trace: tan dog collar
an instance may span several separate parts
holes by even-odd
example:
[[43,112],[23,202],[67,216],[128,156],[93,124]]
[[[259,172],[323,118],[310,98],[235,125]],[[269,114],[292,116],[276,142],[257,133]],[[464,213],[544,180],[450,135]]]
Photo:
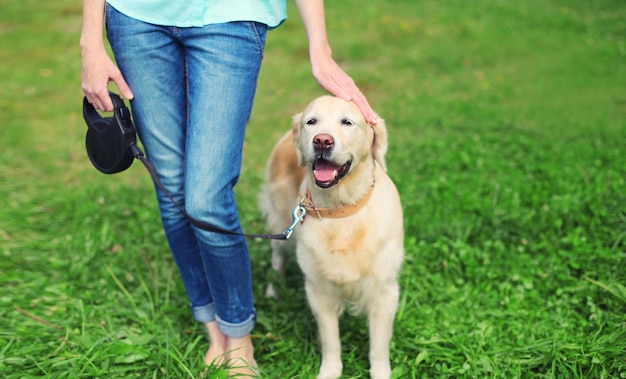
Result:
[[351,205],[347,205],[340,208],[316,208],[313,202],[310,190],[307,188],[305,195],[299,204],[306,210],[306,214],[319,218],[340,218],[347,217],[356,213],[365,206],[365,205],[369,200],[373,192],[375,181],[373,178],[369,191],[356,203]]

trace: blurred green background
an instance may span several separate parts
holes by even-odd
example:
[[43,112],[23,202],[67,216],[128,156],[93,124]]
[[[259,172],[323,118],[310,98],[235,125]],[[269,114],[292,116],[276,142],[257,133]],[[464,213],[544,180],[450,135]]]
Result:
[[[626,370],[626,4],[623,0],[434,1],[428,0],[367,1],[326,1],[329,35],[335,58],[354,78],[389,128],[388,169],[400,192],[405,213],[406,259],[401,275],[402,295],[391,352],[394,378],[625,378]],[[120,175],[104,176],[91,167],[84,151],[85,127],[81,117],[80,52],[81,3],[76,1],[4,0],[0,8],[0,378],[195,377],[202,368],[202,355],[209,345],[201,328],[190,318],[184,293],[162,235],[150,178],[139,163]],[[266,160],[275,141],[290,126],[290,117],[323,92],[311,77],[305,36],[293,2],[289,2],[289,21],[269,34],[255,106],[246,138],[242,175],[237,193],[244,231],[251,233],[267,231],[255,201]],[[315,323],[308,309],[297,265],[291,261],[286,279],[277,279],[270,273],[270,250],[267,241],[249,240],[259,321],[254,333],[257,360],[266,378],[312,378],[319,364]],[[367,336],[364,319],[345,315],[341,323],[345,378],[368,377]],[[279,280],[280,303],[262,297],[268,280]],[[225,371],[215,368],[210,378],[225,378]]]

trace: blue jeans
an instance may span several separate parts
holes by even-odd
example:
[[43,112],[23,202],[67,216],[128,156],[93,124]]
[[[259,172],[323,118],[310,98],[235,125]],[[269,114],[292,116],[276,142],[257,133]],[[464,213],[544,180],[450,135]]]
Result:
[[[239,178],[245,128],[250,115],[264,48],[267,26],[252,22],[238,22],[186,28],[153,25],[125,16],[107,4],[106,13],[107,35],[118,65],[134,94],[131,104],[133,116],[140,139],[164,186],[192,217],[226,230],[241,231],[233,189]],[[232,338],[243,337],[253,329],[256,319],[252,293],[250,260],[245,237],[201,231],[192,226],[162,192],[156,187],[160,213],[166,237],[181,276],[195,319],[201,322],[217,321],[220,330]]]

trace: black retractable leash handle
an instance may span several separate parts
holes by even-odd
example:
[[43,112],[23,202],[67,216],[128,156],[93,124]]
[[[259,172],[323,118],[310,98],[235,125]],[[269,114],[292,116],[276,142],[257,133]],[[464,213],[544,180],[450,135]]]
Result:
[[83,116],[88,126],[85,143],[88,156],[93,165],[100,171],[107,174],[111,174],[123,171],[130,167],[133,161],[134,156],[128,147],[136,143],[136,132],[131,120],[129,111],[122,100],[117,94],[109,92],[112,101],[114,105],[113,117],[103,118],[89,102],[86,97],[83,100]]
[[177,208],[192,225],[203,230],[222,234],[239,235],[254,238],[284,240],[289,239],[296,221],[281,234],[247,234],[223,229],[196,219],[189,215],[165,188],[158,176],[155,167],[145,156],[141,149],[136,144],[136,130],[132,122],[129,109],[125,105],[122,99],[116,93],[108,92],[114,105],[113,117],[102,117],[85,97],[83,101],[83,116],[87,124],[86,147],[88,157],[96,169],[107,174],[111,174],[123,171],[130,167],[134,158],[140,160],[146,168],[157,186]]

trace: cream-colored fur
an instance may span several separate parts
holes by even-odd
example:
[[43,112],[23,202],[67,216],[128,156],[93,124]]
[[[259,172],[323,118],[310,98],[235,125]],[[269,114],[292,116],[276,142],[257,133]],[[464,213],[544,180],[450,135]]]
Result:
[[[342,218],[319,218],[307,215],[302,223],[296,227],[294,234],[298,263],[304,274],[308,301],[318,324],[321,343],[322,361],[317,379],[338,378],[342,374],[341,350],[338,325],[338,318],[347,306],[355,313],[364,313],[368,318],[370,341],[370,372],[373,379],[390,378],[389,346],[399,294],[397,279],[404,253],[402,211],[399,196],[395,186],[386,173],[385,155],[387,148],[387,132],[383,119],[374,127],[367,124],[355,104],[330,96],[324,96],[315,100],[301,113],[294,116],[292,129],[277,143],[271,155],[266,171],[265,184],[260,200],[273,232],[279,232],[292,223],[292,212],[308,188],[316,208],[337,208],[358,203],[375,183],[371,197],[365,206],[356,213]],[[337,183],[328,188],[319,188],[311,166],[320,153],[313,141],[320,136],[331,140],[333,146],[325,152],[327,159],[340,166],[350,161],[350,170]],[[284,270],[284,258],[294,247],[291,241],[272,241],[272,267],[282,274]],[[269,286],[267,295],[275,295],[273,288]]]

